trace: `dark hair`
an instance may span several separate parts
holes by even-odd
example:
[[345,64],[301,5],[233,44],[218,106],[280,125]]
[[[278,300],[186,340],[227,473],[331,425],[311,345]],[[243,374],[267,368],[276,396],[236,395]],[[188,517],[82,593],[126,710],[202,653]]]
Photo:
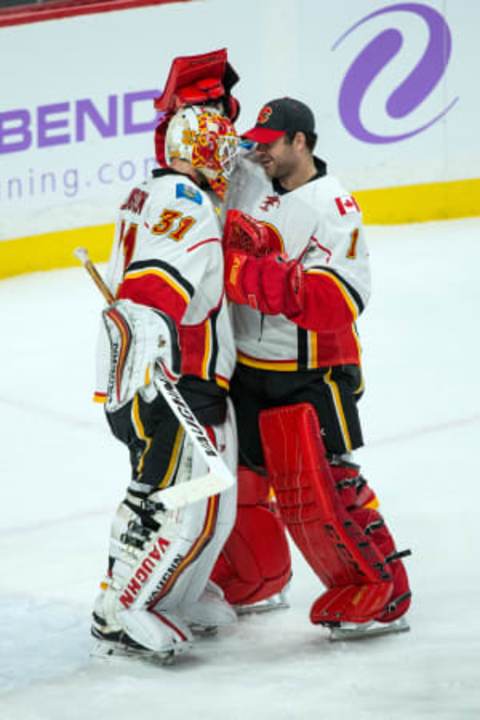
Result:
[[316,133],[294,130],[296,131],[286,131],[285,135],[290,145],[293,141],[298,131],[304,133],[306,145],[309,151],[313,152],[315,146],[317,141],[317,137]]

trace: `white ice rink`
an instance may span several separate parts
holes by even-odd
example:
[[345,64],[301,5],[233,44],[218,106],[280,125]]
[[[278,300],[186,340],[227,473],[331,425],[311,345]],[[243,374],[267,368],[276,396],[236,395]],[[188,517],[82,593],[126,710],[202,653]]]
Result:
[[309,606],[322,589],[304,561],[295,553],[290,610],[245,619],[212,639],[199,641],[193,651],[169,668],[157,668],[137,660],[111,664],[89,660],[89,612],[105,564],[110,517],[124,490],[129,474],[127,453],[108,433],[101,409],[90,401],[93,384],[93,349],[101,298],[81,268],[22,276],[0,282],[1,369],[0,374],[1,487],[0,554],[0,720],[478,720],[480,716],[480,572],[479,568],[480,322],[480,219],[398,227],[368,228],[374,283],[372,300],[360,322],[367,390],[361,405],[366,445],[356,457],[382,501],[382,509],[401,547],[411,546],[414,555],[408,560],[414,594],[410,633],[354,643],[330,644],[325,630],[308,623]]

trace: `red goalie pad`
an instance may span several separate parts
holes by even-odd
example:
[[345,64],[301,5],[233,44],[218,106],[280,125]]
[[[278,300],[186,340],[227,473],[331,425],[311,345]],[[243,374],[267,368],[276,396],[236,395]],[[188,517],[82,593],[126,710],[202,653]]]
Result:
[[237,516],[234,528],[218,559],[211,575],[211,579],[222,588],[228,602],[234,605],[249,605],[260,602],[283,590],[291,577],[291,557],[283,523],[279,517],[269,508],[269,484],[265,478],[241,466],[238,473],[239,487]]
[[353,622],[365,622],[377,617],[389,602],[393,589],[392,577],[385,566],[385,557],[372,543],[345,507],[335,488],[335,482],[326,457],[316,412],[310,404],[300,404],[264,411],[260,415],[260,427],[268,475],[275,492],[280,513],[293,539],[306,560],[328,590],[314,604],[311,611],[311,620],[315,623],[346,621]]

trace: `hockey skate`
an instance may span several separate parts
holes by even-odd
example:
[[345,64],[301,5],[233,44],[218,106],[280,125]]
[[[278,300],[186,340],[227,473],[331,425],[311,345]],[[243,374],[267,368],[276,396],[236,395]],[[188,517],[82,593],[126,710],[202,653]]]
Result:
[[173,649],[166,650],[163,652],[154,652],[134,641],[125,631],[109,629],[105,620],[93,612],[92,619],[91,634],[95,640],[91,648],[90,653],[91,657],[108,660],[114,657],[131,658],[142,658],[151,661],[156,661],[163,665],[173,664],[175,653]]
[[256,614],[268,612],[275,610],[288,609],[290,606],[287,597],[288,584],[282,591],[271,596],[270,597],[256,603],[241,605],[237,605],[233,606],[237,616],[242,616],[252,614]]
[[176,656],[190,649],[192,645],[192,638],[186,627],[181,628],[186,631],[183,641],[175,641],[174,636],[167,631],[163,642],[154,650],[134,639],[128,630],[129,625],[133,623],[134,631],[138,638],[137,626],[146,632],[146,637],[150,636],[149,626],[154,629],[154,635],[161,636],[163,628],[173,625],[178,629],[180,624],[179,619],[169,613],[142,611],[133,614],[125,613],[125,622],[121,624],[115,620],[113,614],[105,612],[105,605],[108,591],[108,587],[97,596],[92,614],[91,636],[95,639],[89,654],[94,658],[109,659],[116,657],[144,659],[162,665],[172,664]]
[[409,631],[410,627],[404,616],[388,623],[381,623],[374,620],[366,623],[347,623],[349,622],[334,624],[335,623],[325,624],[330,630],[330,641],[341,641],[358,640],[390,634],[394,634]]
[[224,594],[220,587],[213,582],[209,581],[204,591],[198,600],[194,603],[180,607],[177,611],[178,616],[187,624],[194,635],[204,636],[211,636],[216,634],[219,628],[234,624],[237,620],[237,616],[234,610],[225,599]]

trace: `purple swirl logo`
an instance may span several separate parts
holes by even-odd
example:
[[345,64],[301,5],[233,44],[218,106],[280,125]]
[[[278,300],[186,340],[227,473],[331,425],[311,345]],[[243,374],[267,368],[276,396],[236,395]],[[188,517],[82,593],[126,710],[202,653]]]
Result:
[[[386,102],[386,113],[390,118],[401,119],[413,112],[431,93],[440,81],[448,64],[451,52],[451,32],[443,16],[437,11],[427,5],[415,3],[399,3],[378,10],[364,17],[341,35],[332,47],[333,52],[356,28],[377,16],[400,11],[417,14],[426,24],[429,34],[427,46],[421,58],[411,72],[391,94]],[[398,142],[414,136],[429,128],[448,113],[458,100],[458,97],[453,100],[438,114],[428,122],[409,132],[393,135],[381,135],[370,131],[363,123],[360,116],[361,104],[372,82],[385,67],[399,52],[403,43],[403,36],[398,29],[386,29],[378,34],[360,53],[351,64],[343,80],[339,96],[339,111],[342,122],[348,132],[356,138],[367,143],[383,144]]]

